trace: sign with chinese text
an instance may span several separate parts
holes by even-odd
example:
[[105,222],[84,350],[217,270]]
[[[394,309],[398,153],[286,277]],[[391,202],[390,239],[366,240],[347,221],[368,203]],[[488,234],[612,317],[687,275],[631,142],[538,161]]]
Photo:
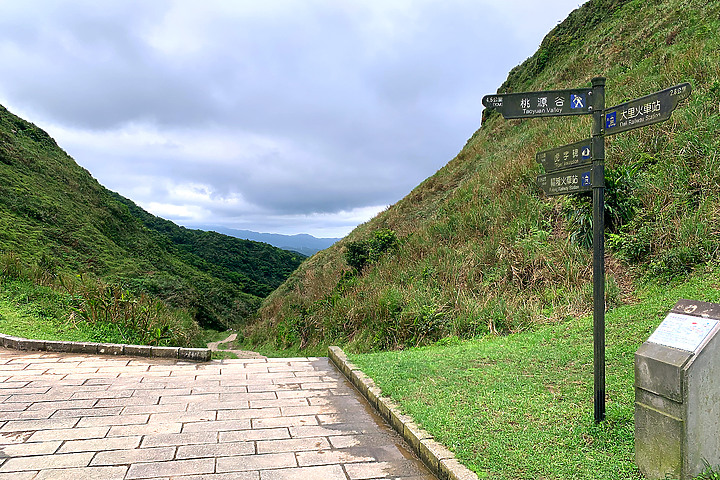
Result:
[[549,196],[592,191],[592,166],[588,165],[580,168],[569,169],[557,171],[537,176],[537,185]]
[[588,139],[578,142],[553,149],[536,153],[536,161],[544,166],[545,172],[551,172],[556,170],[569,168],[575,166],[592,164],[592,139]]
[[691,87],[689,83],[684,83],[607,109],[604,114],[604,123],[605,135],[611,135],[636,128],[661,122],[668,120],[673,112],[681,101],[689,97],[691,93]]
[[493,108],[501,113],[505,119],[589,114],[593,111],[590,105],[591,89],[572,89],[570,90],[563,90],[487,95],[482,99],[483,105],[488,108]]
[[649,342],[671,347],[687,351],[694,352],[698,349],[710,333],[719,324],[718,320],[711,319],[675,313],[670,313],[648,339]]

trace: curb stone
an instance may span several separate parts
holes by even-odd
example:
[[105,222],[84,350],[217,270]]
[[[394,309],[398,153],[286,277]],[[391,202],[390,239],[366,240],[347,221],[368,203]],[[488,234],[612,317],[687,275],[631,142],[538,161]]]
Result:
[[109,355],[122,355],[148,357],[169,358],[202,362],[211,360],[211,349],[197,348],[163,347],[151,346],[82,342],[52,341],[27,339],[8,335],[0,334],[0,347],[18,350],[58,352],[65,353],[79,353]]
[[340,347],[330,346],[328,356],[333,363],[338,368],[390,425],[403,437],[414,452],[433,473],[441,480],[479,480],[477,475],[459,462],[451,451],[433,439],[431,435],[414,423],[411,417],[401,413],[399,407],[390,399],[382,396],[382,392],[375,384],[373,380],[351,363]]

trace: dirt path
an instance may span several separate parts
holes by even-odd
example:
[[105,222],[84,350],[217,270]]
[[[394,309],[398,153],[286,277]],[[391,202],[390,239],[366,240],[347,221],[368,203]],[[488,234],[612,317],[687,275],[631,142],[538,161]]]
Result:
[[220,349],[219,345],[231,342],[235,340],[238,334],[234,333],[223,340],[216,342],[208,343],[207,347],[212,351],[230,352],[236,355],[240,359],[263,358],[267,358],[256,352],[240,350]]

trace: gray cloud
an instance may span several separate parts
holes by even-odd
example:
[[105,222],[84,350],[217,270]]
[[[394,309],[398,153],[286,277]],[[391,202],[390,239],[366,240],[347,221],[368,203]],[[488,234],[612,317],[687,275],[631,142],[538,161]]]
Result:
[[30,0],[0,4],[0,103],[47,129],[71,155],[105,185],[159,213],[180,212],[169,218],[184,223],[208,224],[207,219],[229,227],[289,233],[335,228],[339,234],[352,228],[352,222],[340,227],[333,221],[357,222],[355,213],[375,211],[396,201],[453,157],[480,123],[481,96],[498,88],[508,70],[532,53],[545,33],[577,6],[573,0],[543,2],[540,9],[533,0],[479,1],[475,0],[338,2],[327,0],[207,1],[72,1]]

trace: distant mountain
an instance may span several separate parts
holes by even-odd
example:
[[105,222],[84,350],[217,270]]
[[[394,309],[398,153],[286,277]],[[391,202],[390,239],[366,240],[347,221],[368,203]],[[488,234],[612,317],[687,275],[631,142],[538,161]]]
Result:
[[289,250],[297,252],[307,256],[310,256],[331,246],[341,238],[318,238],[308,234],[287,235],[267,233],[262,233],[246,230],[232,229],[224,227],[214,226],[201,226],[197,228],[204,230],[213,231],[238,238],[243,239],[266,243],[285,250]]

